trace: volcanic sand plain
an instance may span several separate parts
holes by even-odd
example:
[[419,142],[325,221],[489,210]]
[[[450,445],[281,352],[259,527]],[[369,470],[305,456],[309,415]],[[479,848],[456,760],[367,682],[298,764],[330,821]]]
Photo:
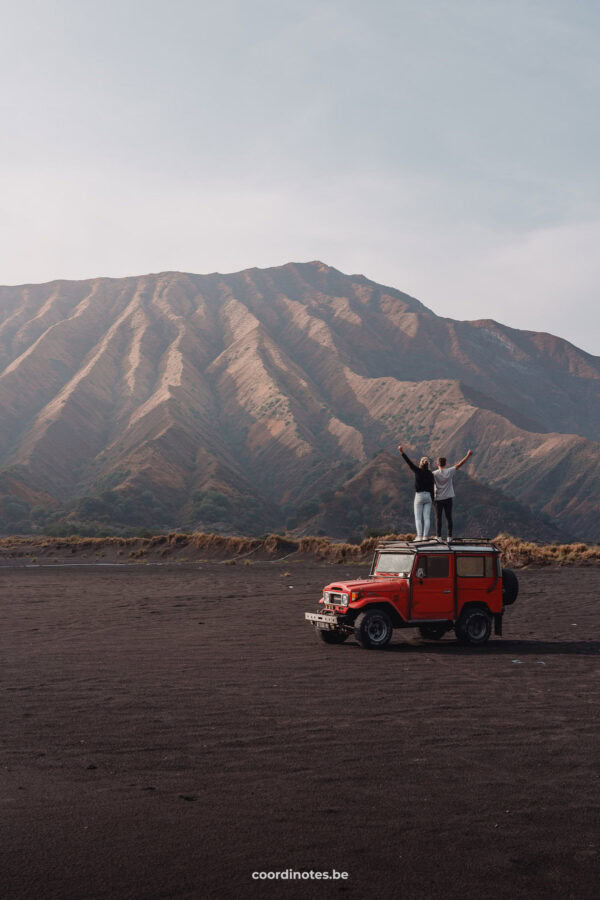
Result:
[[[597,613],[600,573],[597,568],[530,568],[520,572],[521,596],[506,616],[504,635],[480,649],[461,648],[449,636],[438,644],[422,642],[413,631],[397,632],[387,651],[363,651],[353,642],[331,647],[319,643],[302,614],[313,609],[325,582],[365,573],[365,568],[336,565],[269,563],[229,566],[214,562],[187,566],[0,567],[2,837],[0,844],[1,895],[12,898],[122,898],[346,897],[367,898],[596,897],[600,865],[599,794],[600,632]],[[348,871],[348,880],[256,881],[253,871]]]

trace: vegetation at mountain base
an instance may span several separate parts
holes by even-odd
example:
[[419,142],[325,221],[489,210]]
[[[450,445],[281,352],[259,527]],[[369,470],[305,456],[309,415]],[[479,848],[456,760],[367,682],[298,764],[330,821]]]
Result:
[[[68,560],[92,562],[138,563],[149,562],[189,563],[215,560],[232,565],[247,565],[254,562],[284,560],[291,563],[309,559],[328,564],[368,564],[380,539],[399,540],[413,540],[414,533],[367,537],[355,543],[333,541],[325,537],[308,536],[295,539],[287,535],[267,534],[259,537],[196,533],[172,532],[144,537],[90,537],[75,535],[60,538],[49,536],[28,536],[0,538],[0,561],[21,560],[34,564],[46,561],[50,564]],[[600,566],[600,546],[586,543],[546,544],[528,541],[506,534],[500,534],[494,540],[501,550],[503,563],[510,567],[539,566]]]
[[[74,533],[92,537],[149,535],[170,530],[190,532],[209,531],[226,535],[240,532],[256,536],[266,532],[284,531],[296,537],[308,534],[328,535],[343,541],[360,542],[365,534],[383,534],[397,531],[408,532],[413,526],[413,479],[402,460],[387,453],[380,453],[336,489],[324,489],[315,499],[266,509],[253,495],[235,496],[214,489],[193,492],[181,518],[149,490],[136,491],[107,490],[77,498],[67,505],[50,509],[0,494],[0,534],[46,534],[52,536],[66,536]],[[526,537],[549,540],[560,540],[567,536],[547,515],[537,514],[501,493],[481,484],[467,475],[461,474],[455,514],[456,528],[465,533],[483,536],[520,528]]]

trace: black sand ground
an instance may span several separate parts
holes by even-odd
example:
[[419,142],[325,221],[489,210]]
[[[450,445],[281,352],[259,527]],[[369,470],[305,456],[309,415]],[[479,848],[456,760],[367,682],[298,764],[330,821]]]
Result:
[[[1,894],[6,898],[329,897],[377,898],[596,897],[600,865],[598,675],[600,671],[599,574],[597,569],[527,570],[521,574],[522,594],[506,618],[505,636],[478,650],[461,649],[449,638],[438,645],[422,643],[407,630],[384,652],[367,652],[350,643],[337,648],[320,645],[303,619],[304,609],[313,609],[323,583],[346,573],[344,567],[288,567],[264,563],[248,567],[214,564],[191,568],[61,569],[0,569],[2,839],[0,843]],[[253,870],[348,871],[348,881],[255,882]]]

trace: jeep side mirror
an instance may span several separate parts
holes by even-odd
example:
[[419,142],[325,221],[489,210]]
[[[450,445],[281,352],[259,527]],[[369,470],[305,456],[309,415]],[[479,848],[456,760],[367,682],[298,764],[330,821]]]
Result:
[[420,580],[421,584],[425,576],[425,571],[423,568],[419,568],[416,573],[417,577]]

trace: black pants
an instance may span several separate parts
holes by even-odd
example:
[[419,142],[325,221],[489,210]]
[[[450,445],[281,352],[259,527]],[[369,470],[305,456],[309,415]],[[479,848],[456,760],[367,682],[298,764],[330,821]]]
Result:
[[453,520],[452,516],[453,498],[441,500],[435,500],[436,522],[436,533],[439,538],[442,534],[442,518],[444,511],[447,521],[448,537],[452,537],[453,529]]

